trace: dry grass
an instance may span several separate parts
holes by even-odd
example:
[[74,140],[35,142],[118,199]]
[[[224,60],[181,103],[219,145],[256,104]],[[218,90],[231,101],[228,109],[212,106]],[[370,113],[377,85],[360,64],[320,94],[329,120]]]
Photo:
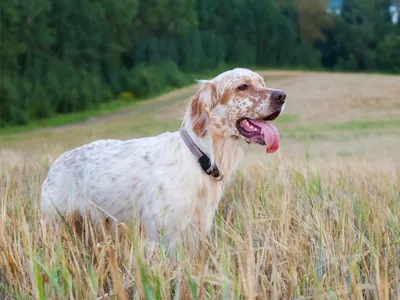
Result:
[[[154,249],[151,260],[146,255],[141,234],[121,224],[122,236],[113,238],[100,228],[93,228],[87,220],[66,219],[59,234],[42,226],[38,205],[41,184],[51,163],[63,151],[94,139],[106,137],[123,138],[152,134],[177,128],[179,122],[171,112],[185,104],[180,104],[190,93],[191,89],[167,95],[127,113],[83,124],[52,130],[0,137],[0,232],[0,299],[84,299],[111,298],[182,299],[247,298],[270,299],[298,298],[343,299],[398,299],[400,292],[400,173],[398,166],[399,151],[376,152],[395,146],[400,125],[396,120],[398,105],[390,92],[398,88],[399,77],[371,75],[294,73],[286,79],[281,71],[272,85],[287,90],[292,101],[300,101],[303,105],[289,103],[287,113],[278,124],[282,135],[281,152],[266,157],[262,148],[250,147],[245,167],[228,190],[219,208],[210,237],[195,260],[184,257],[175,264],[158,248]],[[385,87],[386,98],[393,103],[386,107],[348,105],[346,94],[351,84],[356,103],[368,103],[378,92],[363,89],[365,80],[378,89]],[[321,92],[313,94],[309,90],[333,89],[335,85],[339,87],[335,96],[333,90],[324,103],[318,105]],[[343,107],[334,115],[327,112],[338,106]],[[302,91],[310,96],[296,94]],[[344,101],[331,103],[343,97]],[[324,123],[319,117],[325,114]]]
[[121,240],[114,242],[100,230],[94,230],[86,221],[83,235],[76,234],[74,225],[63,225],[61,235],[42,226],[37,205],[40,184],[46,173],[46,166],[2,163],[1,181],[0,270],[2,293],[14,298],[58,298],[93,299],[109,293],[135,294],[141,298],[221,298],[285,298],[297,296],[342,298],[349,296],[386,299],[400,293],[400,205],[399,198],[400,172],[390,167],[336,161],[320,163],[286,159],[266,166],[254,166],[248,173],[242,174],[228,192],[221,206],[208,244],[203,250],[196,263],[185,258],[176,265],[170,263],[158,248],[151,264],[145,258],[141,236],[127,227]]

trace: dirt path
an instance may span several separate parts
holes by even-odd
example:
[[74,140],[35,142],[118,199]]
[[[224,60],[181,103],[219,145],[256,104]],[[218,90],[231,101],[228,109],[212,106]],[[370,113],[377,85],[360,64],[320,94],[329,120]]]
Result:
[[[354,159],[384,159],[400,165],[400,96],[400,76],[368,74],[357,74],[269,71],[260,73],[266,78],[267,86],[283,89],[288,95],[286,108],[283,114],[276,122],[281,134],[281,148],[278,154],[305,158],[306,150],[311,157],[322,159],[336,156]],[[44,152],[57,154],[69,148],[100,138],[117,138],[124,139],[157,134],[162,132],[176,130],[180,124],[180,119],[190,97],[195,92],[196,86],[195,85],[168,93],[150,100],[141,102],[129,109],[116,113],[74,124],[4,137],[0,137],[0,147],[13,151],[40,155]],[[277,155],[273,156],[265,156],[265,150],[257,146],[250,146],[247,152],[249,161],[276,159]]]

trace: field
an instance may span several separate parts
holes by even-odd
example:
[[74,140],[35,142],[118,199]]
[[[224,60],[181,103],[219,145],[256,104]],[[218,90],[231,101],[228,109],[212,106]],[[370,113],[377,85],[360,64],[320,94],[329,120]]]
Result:
[[76,124],[27,132],[0,135],[0,299],[73,299],[95,299],[104,297],[160,299],[253,299],[316,299],[400,299],[400,76],[357,74],[270,71],[263,72],[268,86],[285,90],[289,98],[284,113],[276,122],[281,135],[281,148],[276,154],[265,155],[265,147],[249,146],[243,166],[235,181],[226,192],[207,243],[201,250],[201,255],[194,260],[183,258],[181,262],[174,264],[163,254],[162,249],[155,249],[150,262],[144,254],[144,247],[140,234],[122,225],[123,236],[115,241],[101,230],[94,228],[87,222],[76,224],[66,219],[59,234],[41,226],[38,204],[41,184],[51,163],[64,151],[95,139],[106,138],[126,139],[178,130],[183,109],[195,90],[193,86],[133,105],[126,110]]

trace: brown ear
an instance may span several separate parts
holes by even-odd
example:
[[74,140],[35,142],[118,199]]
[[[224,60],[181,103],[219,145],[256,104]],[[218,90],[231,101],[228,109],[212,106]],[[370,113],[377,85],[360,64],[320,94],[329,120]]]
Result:
[[207,131],[210,119],[210,114],[215,105],[215,89],[214,85],[206,81],[200,88],[193,98],[190,104],[189,111],[190,109],[190,117],[192,125],[192,129],[194,133],[198,136],[203,137]]

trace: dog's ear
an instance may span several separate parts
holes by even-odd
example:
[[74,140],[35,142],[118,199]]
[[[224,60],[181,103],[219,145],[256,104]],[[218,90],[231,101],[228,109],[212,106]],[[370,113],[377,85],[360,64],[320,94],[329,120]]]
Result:
[[216,103],[216,97],[215,86],[211,83],[206,81],[202,81],[199,89],[192,99],[189,108],[189,114],[192,126],[193,132],[198,136],[203,137],[205,134],[209,126],[211,110],[215,107]]

